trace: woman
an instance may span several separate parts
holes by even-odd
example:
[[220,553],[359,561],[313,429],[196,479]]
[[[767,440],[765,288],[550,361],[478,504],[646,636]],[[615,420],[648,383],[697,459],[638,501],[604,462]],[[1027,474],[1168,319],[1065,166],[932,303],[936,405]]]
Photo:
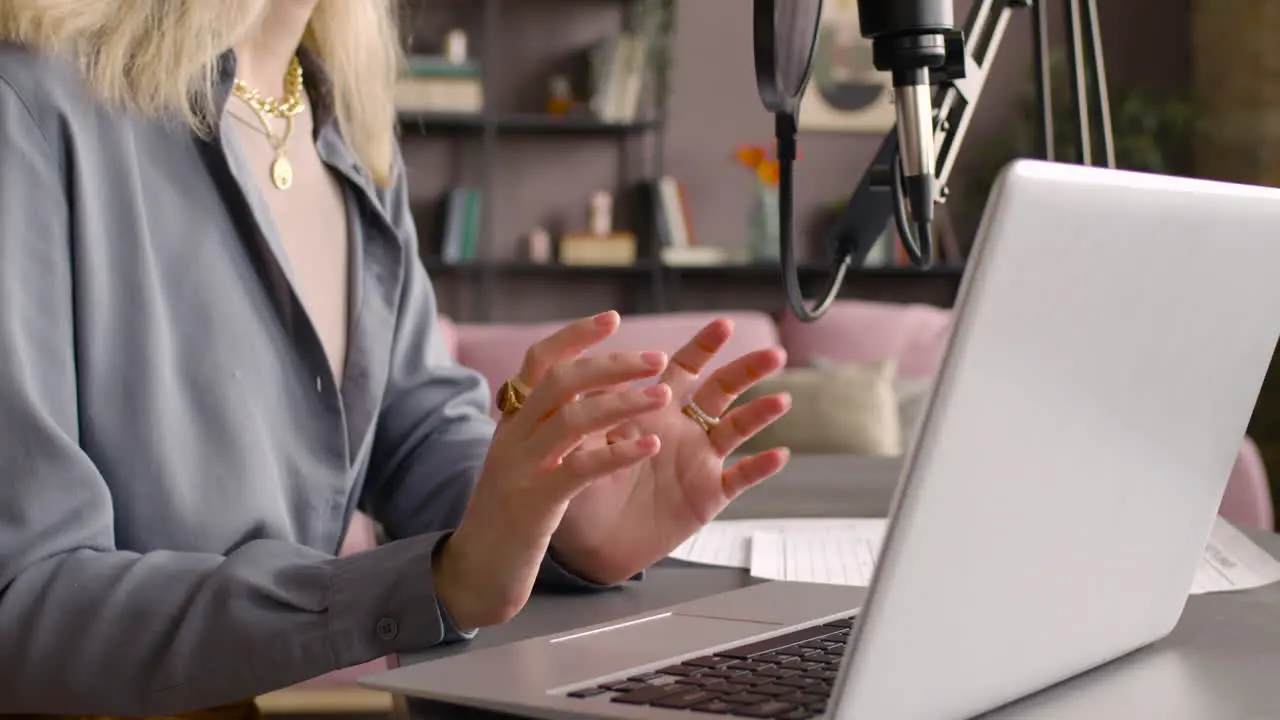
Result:
[[[571,324],[532,347],[519,374],[500,390],[503,419],[494,427],[483,380],[449,361],[441,343],[431,285],[417,260],[403,168],[394,142],[391,94],[397,37],[385,0],[7,0],[0,10],[0,310],[0,713],[156,715],[216,707],[383,655],[455,640],[514,616],[538,581],[602,588],[622,582],[664,556],[748,487],[777,472],[788,458],[781,448],[724,467],[724,460],[741,442],[787,411],[786,397],[767,397],[728,411],[737,394],[785,363],[780,349],[752,352],[704,379],[698,375],[730,336],[727,323],[712,323],[669,359],[659,353],[588,353],[619,326],[613,312]],[[359,507],[382,523],[394,542],[351,557],[333,558],[350,514]],[[658,377],[647,391],[629,383]]]

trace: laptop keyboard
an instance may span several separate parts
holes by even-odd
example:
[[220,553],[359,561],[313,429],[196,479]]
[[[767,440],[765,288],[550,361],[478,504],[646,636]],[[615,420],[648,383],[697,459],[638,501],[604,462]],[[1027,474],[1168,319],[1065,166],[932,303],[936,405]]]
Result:
[[855,616],[745,644],[636,676],[570,692],[570,697],[607,699],[613,702],[751,718],[774,718],[786,720],[804,720],[824,714],[850,636]]

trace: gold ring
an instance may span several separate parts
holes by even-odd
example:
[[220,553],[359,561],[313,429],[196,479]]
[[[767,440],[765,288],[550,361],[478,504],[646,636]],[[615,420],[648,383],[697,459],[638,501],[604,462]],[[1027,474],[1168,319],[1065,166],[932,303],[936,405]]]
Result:
[[682,413],[694,420],[706,433],[710,433],[718,424],[720,420],[711,416],[704,411],[694,402],[691,400],[682,407]]
[[524,403],[531,391],[518,377],[512,376],[499,387],[496,397],[496,406],[504,415],[513,413],[522,408]]

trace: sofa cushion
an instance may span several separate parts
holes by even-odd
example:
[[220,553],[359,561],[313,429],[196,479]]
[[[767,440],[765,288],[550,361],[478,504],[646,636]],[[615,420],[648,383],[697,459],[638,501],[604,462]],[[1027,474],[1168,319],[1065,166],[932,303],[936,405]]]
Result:
[[[726,318],[734,324],[734,333],[724,349],[714,359],[708,372],[750,351],[780,345],[776,325],[768,314],[750,311],[734,311],[725,313],[691,312],[624,316],[618,330],[596,348],[596,352],[659,350],[672,354],[703,327],[717,318]],[[532,345],[562,327],[567,321],[536,323],[514,323],[456,324],[458,362],[483,374],[491,388],[495,388],[520,369],[526,350]]]
[[937,373],[950,333],[950,311],[935,306],[859,300],[835,302],[823,318],[813,323],[806,323],[787,313],[779,321],[779,331],[791,365],[802,367],[810,366],[816,357],[844,363],[864,363],[890,359],[897,361],[899,375],[906,377],[929,377]]
[[[899,375],[893,379],[893,391],[896,397],[901,430],[904,446],[911,443],[928,407],[934,381],[933,376],[907,377]],[[839,368],[844,364],[821,357],[813,357],[812,367],[819,370],[831,371]]]
[[747,453],[759,452],[775,447],[786,447],[796,454],[838,454],[868,456],[898,456],[904,451],[897,395],[893,386],[897,368],[892,360],[865,364],[845,364],[827,369],[813,368],[791,368],[763,380],[743,394],[738,405],[762,396],[782,392],[790,393],[793,407],[788,413],[745,443],[739,451]]
[[932,392],[934,377],[901,377],[895,380],[894,387],[898,402],[899,413],[904,441],[907,445],[913,441],[924,418]]

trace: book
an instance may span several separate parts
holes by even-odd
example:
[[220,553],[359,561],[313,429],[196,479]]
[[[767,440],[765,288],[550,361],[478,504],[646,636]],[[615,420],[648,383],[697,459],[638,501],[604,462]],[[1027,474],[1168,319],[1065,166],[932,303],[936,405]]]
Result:
[[641,103],[651,61],[651,49],[653,42],[649,35],[636,33],[624,33],[604,39],[596,44],[589,53],[591,92],[588,104],[593,114],[602,121],[613,123],[631,123],[638,119]]
[[427,112],[473,114],[482,112],[484,104],[484,91],[479,78],[464,77],[403,76],[397,80],[394,93],[394,103],[399,112]]
[[480,211],[481,201],[480,192],[477,188],[463,187],[454,187],[447,192],[442,203],[442,213],[440,255],[442,261],[449,264],[455,264],[473,261],[478,258],[478,241],[480,226]]
[[558,244],[558,259],[561,264],[579,266],[627,266],[635,264],[637,257],[637,243],[634,234],[623,232],[616,232],[608,235],[597,235],[586,233],[574,233],[563,235]]
[[481,75],[479,65],[473,61],[454,62],[443,56],[416,54],[406,58],[405,75],[411,77],[444,78],[462,78],[479,79]]

